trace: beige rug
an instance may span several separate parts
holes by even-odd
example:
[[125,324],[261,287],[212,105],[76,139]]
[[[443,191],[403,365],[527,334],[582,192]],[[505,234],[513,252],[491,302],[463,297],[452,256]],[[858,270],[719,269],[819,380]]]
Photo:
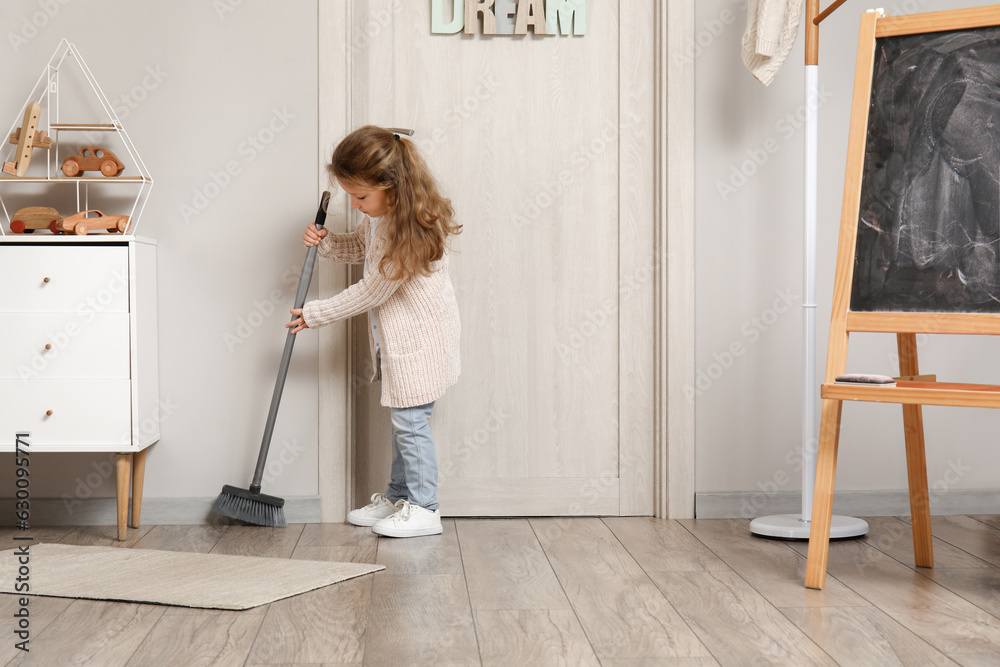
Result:
[[[149,603],[179,606],[236,610],[247,609],[384,569],[379,565],[161,551],[156,550],[47,544],[32,544],[29,549],[28,574],[31,595]],[[14,593],[20,565],[16,550],[0,551],[0,592]]]

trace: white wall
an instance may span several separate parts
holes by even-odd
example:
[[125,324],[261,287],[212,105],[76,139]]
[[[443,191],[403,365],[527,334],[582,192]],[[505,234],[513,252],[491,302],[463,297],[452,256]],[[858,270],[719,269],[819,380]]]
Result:
[[[164,407],[160,442],[152,447],[147,458],[145,499],[217,496],[222,484],[249,485],[285,336],[283,327],[305,251],[300,241],[302,228],[312,220],[316,211],[319,154],[329,149],[317,146],[317,0],[221,0],[122,1],[99,0],[6,0],[0,7],[0,91],[0,121],[6,126],[22,113],[24,101],[62,37],[75,43],[104,91],[118,108],[128,95],[132,105],[120,117],[156,182],[138,233],[158,240],[159,282],[160,391]],[[272,446],[272,460],[293,459],[264,490],[279,496],[316,496],[317,350],[315,334],[307,331],[298,341]],[[33,498],[114,497],[114,477],[107,478],[107,455],[37,455],[32,462]],[[251,317],[276,289],[279,301],[257,327],[238,332],[238,323]],[[4,456],[1,496],[12,496],[12,463]],[[239,173],[228,180],[218,175],[232,161]],[[184,220],[182,206],[203,209]],[[247,140],[253,135],[263,148],[258,151]],[[227,343],[226,333],[241,342]]]
[[[702,47],[696,54],[696,296],[697,368],[704,373],[696,399],[698,494],[724,492],[799,491],[802,475],[796,458],[801,447],[803,133],[794,117],[803,105],[803,25],[796,46],[774,83],[768,89],[754,79],[740,63],[740,40],[746,20],[744,3],[734,0],[698,1],[696,24]],[[821,26],[820,51],[821,80],[817,323],[817,373],[824,374],[859,20],[869,4],[849,1]],[[951,490],[1000,487],[996,441],[1000,415],[996,411],[932,407],[924,409],[930,484],[941,481]],[[906,489],[901,410],[896,406],[849,404],[844,409],[837,482],[838,490]],[[1000,380],[1000,340],[921,335],[921,370],[947,380],[996,383]],[[880,334],[854,334],[848,370],[896,375],[895,336]],[[892,15],[975,6],[984,3],[935,0],[901,0],[883,6]],[[737,342],[744,352],[730,359],[725,352]],[[736,192],[720,193],[719,182],[736,186]],[[741,167],[749,176],[730,181]],[[787,309],[782,295],[790,294],[793,305]],[[763,505],[756,514],[772,513]]]

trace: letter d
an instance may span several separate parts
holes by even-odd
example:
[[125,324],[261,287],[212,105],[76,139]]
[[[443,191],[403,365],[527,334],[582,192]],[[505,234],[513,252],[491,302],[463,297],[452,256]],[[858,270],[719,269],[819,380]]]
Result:
[[431,11],[432,29],[432,33],[437,34],[452,34],[460,32],[464,27],[465,13],[464,0],[451,0],[449,3],[452,9],[452,20],[449,24],[444,22],[444,8],[445,0],[432,0]]

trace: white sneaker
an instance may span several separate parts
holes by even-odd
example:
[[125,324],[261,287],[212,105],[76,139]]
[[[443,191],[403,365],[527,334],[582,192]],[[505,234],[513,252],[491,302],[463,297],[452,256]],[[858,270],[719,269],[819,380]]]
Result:
[[391,537],[411,537],[441,534],[442,528],[439,510],[429,510],[420,506],[414,505],[405,500],[398,500],[395,506],[397,511],[390,516],[375,523],[372,529],[375,534]]
[[395,505],[387,499],[385,495],[381,493],[376,493],[371,496],[371,503],[364,507],[353,510],[348,513],[347,518],[348,522],[358,526],[373,526],[379,521],[393,514],[397,509]]

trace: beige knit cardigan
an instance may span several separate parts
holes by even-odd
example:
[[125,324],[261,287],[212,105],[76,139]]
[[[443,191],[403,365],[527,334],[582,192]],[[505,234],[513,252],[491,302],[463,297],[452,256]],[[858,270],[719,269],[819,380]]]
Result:
[[[309,328],[315,328],[367,312],[377,306],[381,331],[381,358],[376,354],[372,333],[369,327],[369,341],[374,371],[371,381],[382,380],[381,404],[385,406],[399,408],[426,404],[436,400],[456,381],[460,372],[460,321],[454,289],[448,274],[448,255],[432,264],[430,276],[417,276],[406,282],[388,280],[378,269],[386,248],[385,225],[378,225],[370,249],[368,265],[361,280],[330,299],[308,302],[303,309],[303,317]],[[365,264],[370,222],[367,216],[354,232],[341,234],[328,233],[318,245],[318,254],[335,260],[353,264]]]

